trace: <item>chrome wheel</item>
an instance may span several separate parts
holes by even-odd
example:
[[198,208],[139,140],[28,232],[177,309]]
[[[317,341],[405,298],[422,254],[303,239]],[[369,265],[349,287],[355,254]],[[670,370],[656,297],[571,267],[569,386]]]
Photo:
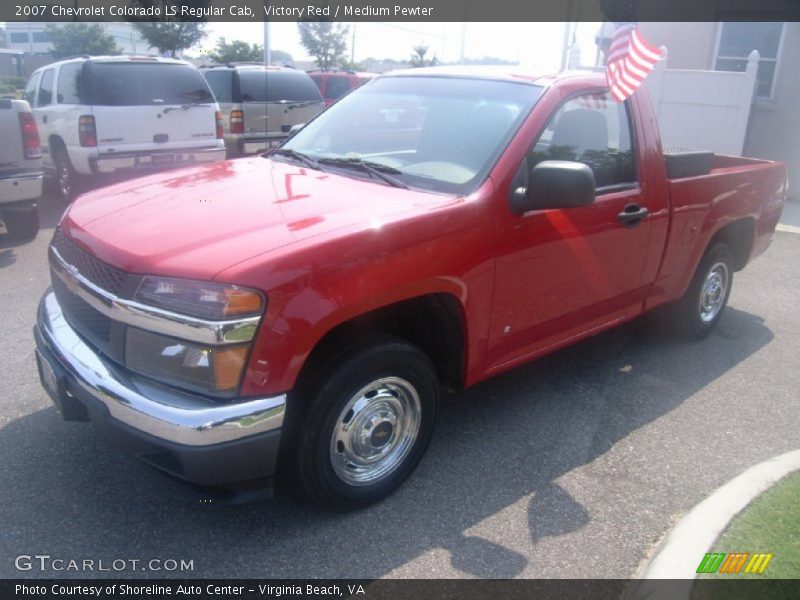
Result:
[[388,476],[400,466],[409,454],[419,434],[422,410],[419,394],[412,384],[398,377],[385,377],[372,382],[353,395],[339,414],[332,433],[330,444],[330,457],[334,472],[345,483],[356,486],[362,486],[372,484]]
[[718,316],[725,303],[729,282],[729,273],[727,265],[723,262],[715,262],[708,271],[700,291],[699,304],[699,314],[700,318],[703,323],[710,323]]
[[58,161],[57,172],[57,181],[60,194],[63,199],[67,200],[71,198],[72,188],[72,179],[69,166],[63,159]]

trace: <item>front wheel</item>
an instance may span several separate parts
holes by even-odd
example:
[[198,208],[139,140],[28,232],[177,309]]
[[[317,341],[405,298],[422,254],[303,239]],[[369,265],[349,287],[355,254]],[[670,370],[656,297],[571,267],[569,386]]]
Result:
[[693,339],[702,339],[711,332],[719,321],[727,304],[733,283],[734,261],[732,253],[726,244],[720,243],[711,247],[704,255],[685,295],[671,309],[673,323],[684,336]]
[[431,437],[438,408],[439,394],[435,370],[426,356],[415,347],[400,339],[387,337],[355,347],[333,362],[312,389],[307,411],[299,430],[296,452],[295,476],[303,493],[317,503],[345,509],[358,508],[380,500],[395,491],[411,473],[421,458]]

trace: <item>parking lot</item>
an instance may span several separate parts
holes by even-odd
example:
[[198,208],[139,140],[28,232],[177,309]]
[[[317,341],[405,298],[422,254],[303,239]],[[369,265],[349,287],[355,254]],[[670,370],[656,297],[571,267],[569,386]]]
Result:
[[49,197],[41,202],[42,230],[34,241],[19,246],[0,234],[0,312],[5,319],[0,345],[3,359],[0,416],[1,496],[0,577],[81,576],[109,577],[109,573],[17,571],[13,561],[19,554],[45,554],[66,559],[172,559],[193,561],[193,573],[124,571],[113,574],[140,577],[497,577],[631,577],[672,523],[711,491],[752,464],[800,446],[800,371],[797,367],[800,320],[797,291],[800,274],[800,234],[779,231],[768,252],[737,276],[729,307],[716,332],[700,343],[676,341],[654,318],[642,319],[479,385],[446,400],[431,447],[420,466],[398,493],[374,507],[348,514],[322,512],[283,498],[236,507],[200,501],[197,495],[146,466],[112,451],[87,423],[64,423],[37,381],[32,333],[36,303],[49,284],[46,248],[62,207]]

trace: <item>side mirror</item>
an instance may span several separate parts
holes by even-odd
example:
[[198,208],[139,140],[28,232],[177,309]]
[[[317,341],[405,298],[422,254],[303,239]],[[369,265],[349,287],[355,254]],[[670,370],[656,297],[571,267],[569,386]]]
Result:
[[579,162],[548,160],[537,164],[529,173],[527,188],[518,188],[512,192],[510,202],[512,211],[517,214],[522,214],[533,210],[573,208],[593,204],[595,197],[595,184],[593,172],[589,166]]
[[305,127],[306,123],[300,123],[292,126],[289,130],[288,134],[287,139],[289,139],[295,135],[301,130]]

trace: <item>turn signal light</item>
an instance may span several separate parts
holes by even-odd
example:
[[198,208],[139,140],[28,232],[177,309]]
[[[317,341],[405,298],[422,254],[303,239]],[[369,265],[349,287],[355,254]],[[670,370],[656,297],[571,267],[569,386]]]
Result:
[[226,317],[250,314],[259,314],[262,310],[262,295],[256,292],[239,288],[225,288],[225,301],[223,313]]
[[23,142],[25,159],[36,159],[41,158],[41,148],[37,125],[31,112],[20,112],[19,118]]
[[222,113],[219,111],[215,111],[216,131],[216,139],[223,139],[224,135],[224,122]]
[[242,110],[232,110],[230,114],[230,125],[231,133],[238,134],[244,134],[244,119]]
[[81,147],[93,147],[97,146],[97,141],[95,121],[94,117],[90,115],[84,115],[79,117],[78,125],[79,133],[79,142]]
[[249,348],[248,346],[240,346],[229,348],[215,348],[212,353],[214,377],[217,391],[222,392],[234,390],[238,387],[246,361]]

